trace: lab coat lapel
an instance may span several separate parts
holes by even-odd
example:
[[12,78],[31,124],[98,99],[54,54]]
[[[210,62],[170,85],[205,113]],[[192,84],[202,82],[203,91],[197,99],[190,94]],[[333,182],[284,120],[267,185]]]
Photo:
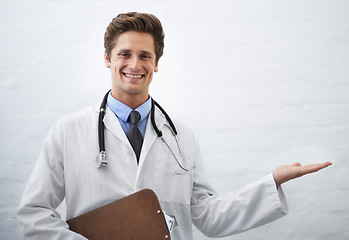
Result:
[[106,128],[107,129],[113,133],[113,134],[127,145],[129,145],[131,149],[132,148],[122,128],[118,119],[112,111],[107,106],[105,116],[103,120],[104,123]]
[[[139,169],[141,169],[145,159],[147,156],[151,148],[158,136],[153,127],[151,123],[151,114],[149,114],[147,125],[143,142],[143,144],[141,152],[139,164],[140,164]],[[166,120],[165,116],[156,108],[155,113],[155,122],[157,127],[161,130]]]

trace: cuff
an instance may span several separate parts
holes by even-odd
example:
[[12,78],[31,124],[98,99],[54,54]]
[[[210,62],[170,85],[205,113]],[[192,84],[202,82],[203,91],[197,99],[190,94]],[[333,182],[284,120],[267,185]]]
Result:
[[287,214],[289,211],[289,209],[287,201],[283,190],[281,186],[277,187],[272,173],[268,175],[268,176],[270,183],[274,190],[275,194],[274,193],[275,199],[278,203],[281,210],[284,214]]

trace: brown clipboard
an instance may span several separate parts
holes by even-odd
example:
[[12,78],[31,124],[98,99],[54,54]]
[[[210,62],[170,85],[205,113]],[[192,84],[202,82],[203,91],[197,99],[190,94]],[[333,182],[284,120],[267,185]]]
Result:
[[145,189],[96,209],[67,221],[69,229],[82,235],[90,240],[144,240],[171,239],[167,225],[156,194],[151,189]]

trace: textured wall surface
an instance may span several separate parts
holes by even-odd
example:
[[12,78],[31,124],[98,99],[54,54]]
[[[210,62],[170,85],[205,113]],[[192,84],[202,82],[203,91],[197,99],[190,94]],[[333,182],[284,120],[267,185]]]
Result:
[[[306,164],[332,160],[333,166],[316,174],[284,184],[284,190],[290,205],[290,214],[271,224],[226,239],[244,240],[251,239],[292,240],[349,239],[349,72],[349,0],[303,0],[287,1],[265,0],[224,0],[220,1],[194,0],[163,1],[157,0],[120,1],[98,0],[0,0],[0,107],[1,111],[0,138],[1,161],[0,176],[0,239],[22,239],[15,217],[15,212],[25,185],[38,156],[44,136],[55,120],[68,113],[98,102],[110,85],[110,74],[103,64],[103,36],[106,26],[117,13],[129,11],[152,12],[162,20],[166,35],[164,55],[159,64],[159,72],[155,75],[151,88],[151,95],[162,104],[169,114],[193,128],[202,147],[210,181],[219,192],[233,190],[272,172],[276,166],[298,162]],[[195,230],[195,239],[206,239],[202,234]]]

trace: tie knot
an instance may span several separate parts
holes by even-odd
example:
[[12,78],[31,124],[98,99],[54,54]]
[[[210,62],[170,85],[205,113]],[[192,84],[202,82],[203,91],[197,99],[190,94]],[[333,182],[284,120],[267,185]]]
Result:
[[139,122],[141,118],[140,113],[136,111],[132,111],[129,116],[129,120],[131,123],[132,124],[138,124],[138,122]]

